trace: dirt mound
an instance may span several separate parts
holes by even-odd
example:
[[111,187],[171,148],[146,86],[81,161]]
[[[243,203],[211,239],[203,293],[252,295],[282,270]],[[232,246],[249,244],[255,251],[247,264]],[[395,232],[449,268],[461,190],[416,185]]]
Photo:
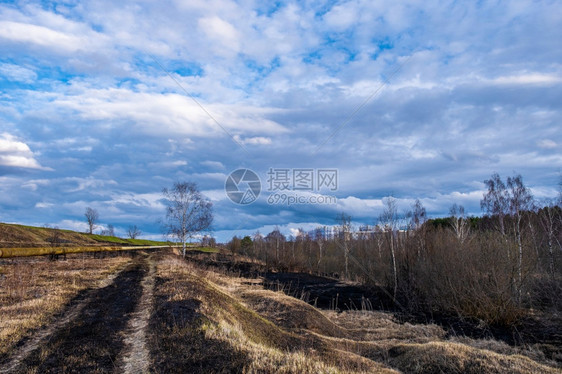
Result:
[[414,373],[472,373],[476,374],[483,373],[560,373],[559,370],[538,364],[527,357],[516,355],[503,355],[489,351],[475,348],[456,343],[446,342],[433,342],[422,344],[406,344],[396,345],[388,351],[390,365],[405,372]]
[[306,329],[323,335],[337,337],[348,337],[348,333],[329,319],[319,310],[313,307],[305,302],[286,295],[280,292],[276,292],[265,290],[249,290],[240,294],[241,298],[252,307],[253,310],[266,317],[277,325],[289,329]]

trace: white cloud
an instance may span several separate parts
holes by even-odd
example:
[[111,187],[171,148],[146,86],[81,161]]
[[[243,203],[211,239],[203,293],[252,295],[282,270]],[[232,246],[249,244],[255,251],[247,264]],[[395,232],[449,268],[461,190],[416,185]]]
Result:
[[503,76],[496,78],[492,80],[493,83],[509,85],[524,85],[537,84],[537,85],[562,83],[562,77],[556,75],[537,73],[530,73],[528,74],[513,75],[507,76]]
[[77,184],[77,186],[68,190],[69,193],[77,192],[86,190],[91,193],[95,193],[99,191],[99,189],[108,185],[119,185],[115,180],[106,180],[98,179],[90,176],[85,178],[76,177],[72,177],[66,178],[66,181],[73,182]]
[[357,11],[352,3],[349,2],[343,5],[337,5],[332,8],[329,12],[324,15],[324,19],[327,25],[338,31],[344,30],[357,23],[358,18],[357,15]]
[[28,44],[51,50],[67,53],[82,51],[95,50],[102,45],[101,41],[85,35],[77,35],[63,32],[39,25],[26,23],[7,21],[0,21],[0,38],[11,42]]
[[152,167],[165,168],[179,168],[188,165],[188,162],[185,160],[176,160],[174,161],[168,161],[152,162],[148,164],[148,165]]
[[115,193],[111,194],[111,199],[110,203],[113,205],[119,204],[122,205],[128,205],[138,207],[147,208],[153,210],[159,210],[164,211],[165,207],[161,200],[163,199],[163,195],[160,193],[138,193],[123,192],[119,193]]
[[46,179],[41,179],[39,180],[33,180],[27,181],[21,185],[23,186],[21,187],[27,188],[33,191],[35,191],[37,190],[39,186],[48,186],[51,182],[50,180]]
[[554,141],[550,139],[544,139],[540,141],[536,144],[541,148],[548,149],[553,149],[559,147],[559,145]]
[[243,138],[235,134],[234,138],[237,142],[246,145],[248,144],[253,145],[268,145],[272,143],[272,142],[271,138],[267,137],[253,137]]
[[233,25],[226,21],[216,16],[201,18],[198,22],[199,27],[206,34],[208,38],[219,43],[218,51],[225,49],[228,51],[238,51],[240,43],[239,40],[239,34]]
[[157,136],[164,136],[177,135],[210,137],[208,136],[224,135],[223,129],[217,125],[213,118],[225,129],[235,132],[243,132],[273,134],[288,132],[283,126],[267,118],[268,114],[277,112],[276,109],[243,105],[203,104],[206,110],[212,114],[212,118],[188,97],[176,94],[164,94],[144,92],[137,92],[123,88],[100,89],[80,87],[76,87],[79,93],[71,95],[60,95],[49,103],[50,107],[54,106],[64,113],[69,112],[76,112],[83,120],[92,121],[124,121],[130,129],[132,121],[135,130],[139,130],[146,134]]
[[81,221],[65,219],[60,221],[52,226],[55,227],[59,227],[57,228],[71,230],[79,232],[87,232],[89,228],[88,224],[85,221]]
[[37,79],[37,74],[32,70],[25,67],[7,63],[0,63],[0,76],[4,76],[6,80],[15,81],[26,83],[31,83]]
[[2,133],[0,136],[0,166],[5,166],[17,168],[52,170],[48,168],[42,167],[36,159],[35,161],[34,155],[27,144],[18,140],[13,136],[7,133]]

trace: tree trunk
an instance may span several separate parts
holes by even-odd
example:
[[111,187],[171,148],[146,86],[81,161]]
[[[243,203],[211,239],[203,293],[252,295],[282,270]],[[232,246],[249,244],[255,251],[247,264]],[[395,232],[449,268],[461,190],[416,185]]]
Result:
[[346,242],[344,245],[345,269],[345,278],[349,280],[348,269],[349,250],[348,247]]
[[319,274],[320,272],[320,265],[322,260],[323,254],[322,243],[320,242],[318,242],[319,252],[319,257],[317,265],[317,270]]
[[521,218],[519,214],[517,217],[517,224],[516,231],[518,246],[518,281],[517,300],[519,305],[521,304],[522,284],[522,259],[523,255],[521,237],[521,231],[520,224]]
[[393,239],[393,233],[391,230],[390,235],[390,247],[392,260],[393,270],[394,285],[393,296],[396,301],[397,289],[397,269],[396,262]]

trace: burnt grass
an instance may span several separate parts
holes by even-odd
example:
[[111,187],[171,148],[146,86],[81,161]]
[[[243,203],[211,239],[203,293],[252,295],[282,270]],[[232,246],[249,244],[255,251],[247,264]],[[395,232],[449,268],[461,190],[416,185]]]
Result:
[[113,372],[115,368],[115,362],[124,345],[122,332],[126,327],[129,316],[134,310],[140,298],[142,291],[140,283],[147,271],[147,264],[136,261],[119,274],[110,285],[90,291],[87,303],[78,316],[74,319],[64,328],[57,331],[38,349],[31,353],[20,365],[18,371],[23,373],[32,372],[49,373],[72,372],[94,372],[98,373]]
[[199,310],[201,302],[194,298],[183,300],[168,300],[171,296],[166,288],[171,282],[176,287],[193,292],[197,292],[190,283],[184,280],[172,280],[168,278],[156,277],[155,284],[155,306],[149,322],[150,334],[148,340],[151,356],[150,373],[223,373],[240,372],[249,362],[247,355],[242,352],[234,350],[229,343],[206,337],[204,332],[203,325],[210,322]]
[[[515,325],[487,325],[476,319],[463,318],[455,314],[433,313],[407,310],[393,301],[389,293],[380,287],[374,287],[342,281],[334,278],[299,272],[270,271],[263,264],[247,261],[233,261],[232,255],[221,253],[212,254],[190,250],[186,258],[201,266],[253,279],[260,277],[264,280],[263,284],[264,288],[275,291],[281,291],[288,295],[302,300],[320,309],[341,311],[358,310],[375,310],[393,313],[396,321],[400,323],[427,324],[436,324],[444,328],[448,336],[464,336],[475,339],[496,339],[513,346],[534,345],[544,353],[547,358],[562,363],[562,316],[550,315],[546,318],[528,317],[522,319]],[[407,305],[407,300],[402,300],[402,305]]]

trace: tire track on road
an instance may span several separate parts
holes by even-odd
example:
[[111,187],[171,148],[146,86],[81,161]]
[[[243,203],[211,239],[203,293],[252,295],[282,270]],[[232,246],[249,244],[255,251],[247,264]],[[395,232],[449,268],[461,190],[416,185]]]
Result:
[[142,292],[139,302],[127,326],[125,340],[124,338],[125,347],[121,357],[119,366],[125,374],[149,373],[150,353],[147,344],[147,331],[153,308],[153,300],[155,280],[155,273],[156,269],[154,261],[149,256],[148,261],[149,268],[148,272],[141,282]]
[[103,280],[102,280],[97,288],[88,291],[87,295],[76,303],[69,306],[66,310],[62,312],[62,316],[49,325],[38,331],[27,341],[15,351],[7,361],[0,369],[0,373],[4,374],[17,372],[19,365],[41,346],[45,344],[45,341],[57,331],[66,327],[69,323],[77,318],[82,312],[86,305],[91,302],[94,291],[104,288],[110,285],[126,268],[111,274]]
[[127,345],[125,341],[127,327],[143,295],[143,282],[150,271],[146,253],[135,259],[121,271],[106,279],[105,285],[90,291],[84,300],[73,306],[58,320],[35,336],[16,353],[0,373],[25,373],[32,372],[49,373],[72,372],[114,372],[118,367],[118,358]]

